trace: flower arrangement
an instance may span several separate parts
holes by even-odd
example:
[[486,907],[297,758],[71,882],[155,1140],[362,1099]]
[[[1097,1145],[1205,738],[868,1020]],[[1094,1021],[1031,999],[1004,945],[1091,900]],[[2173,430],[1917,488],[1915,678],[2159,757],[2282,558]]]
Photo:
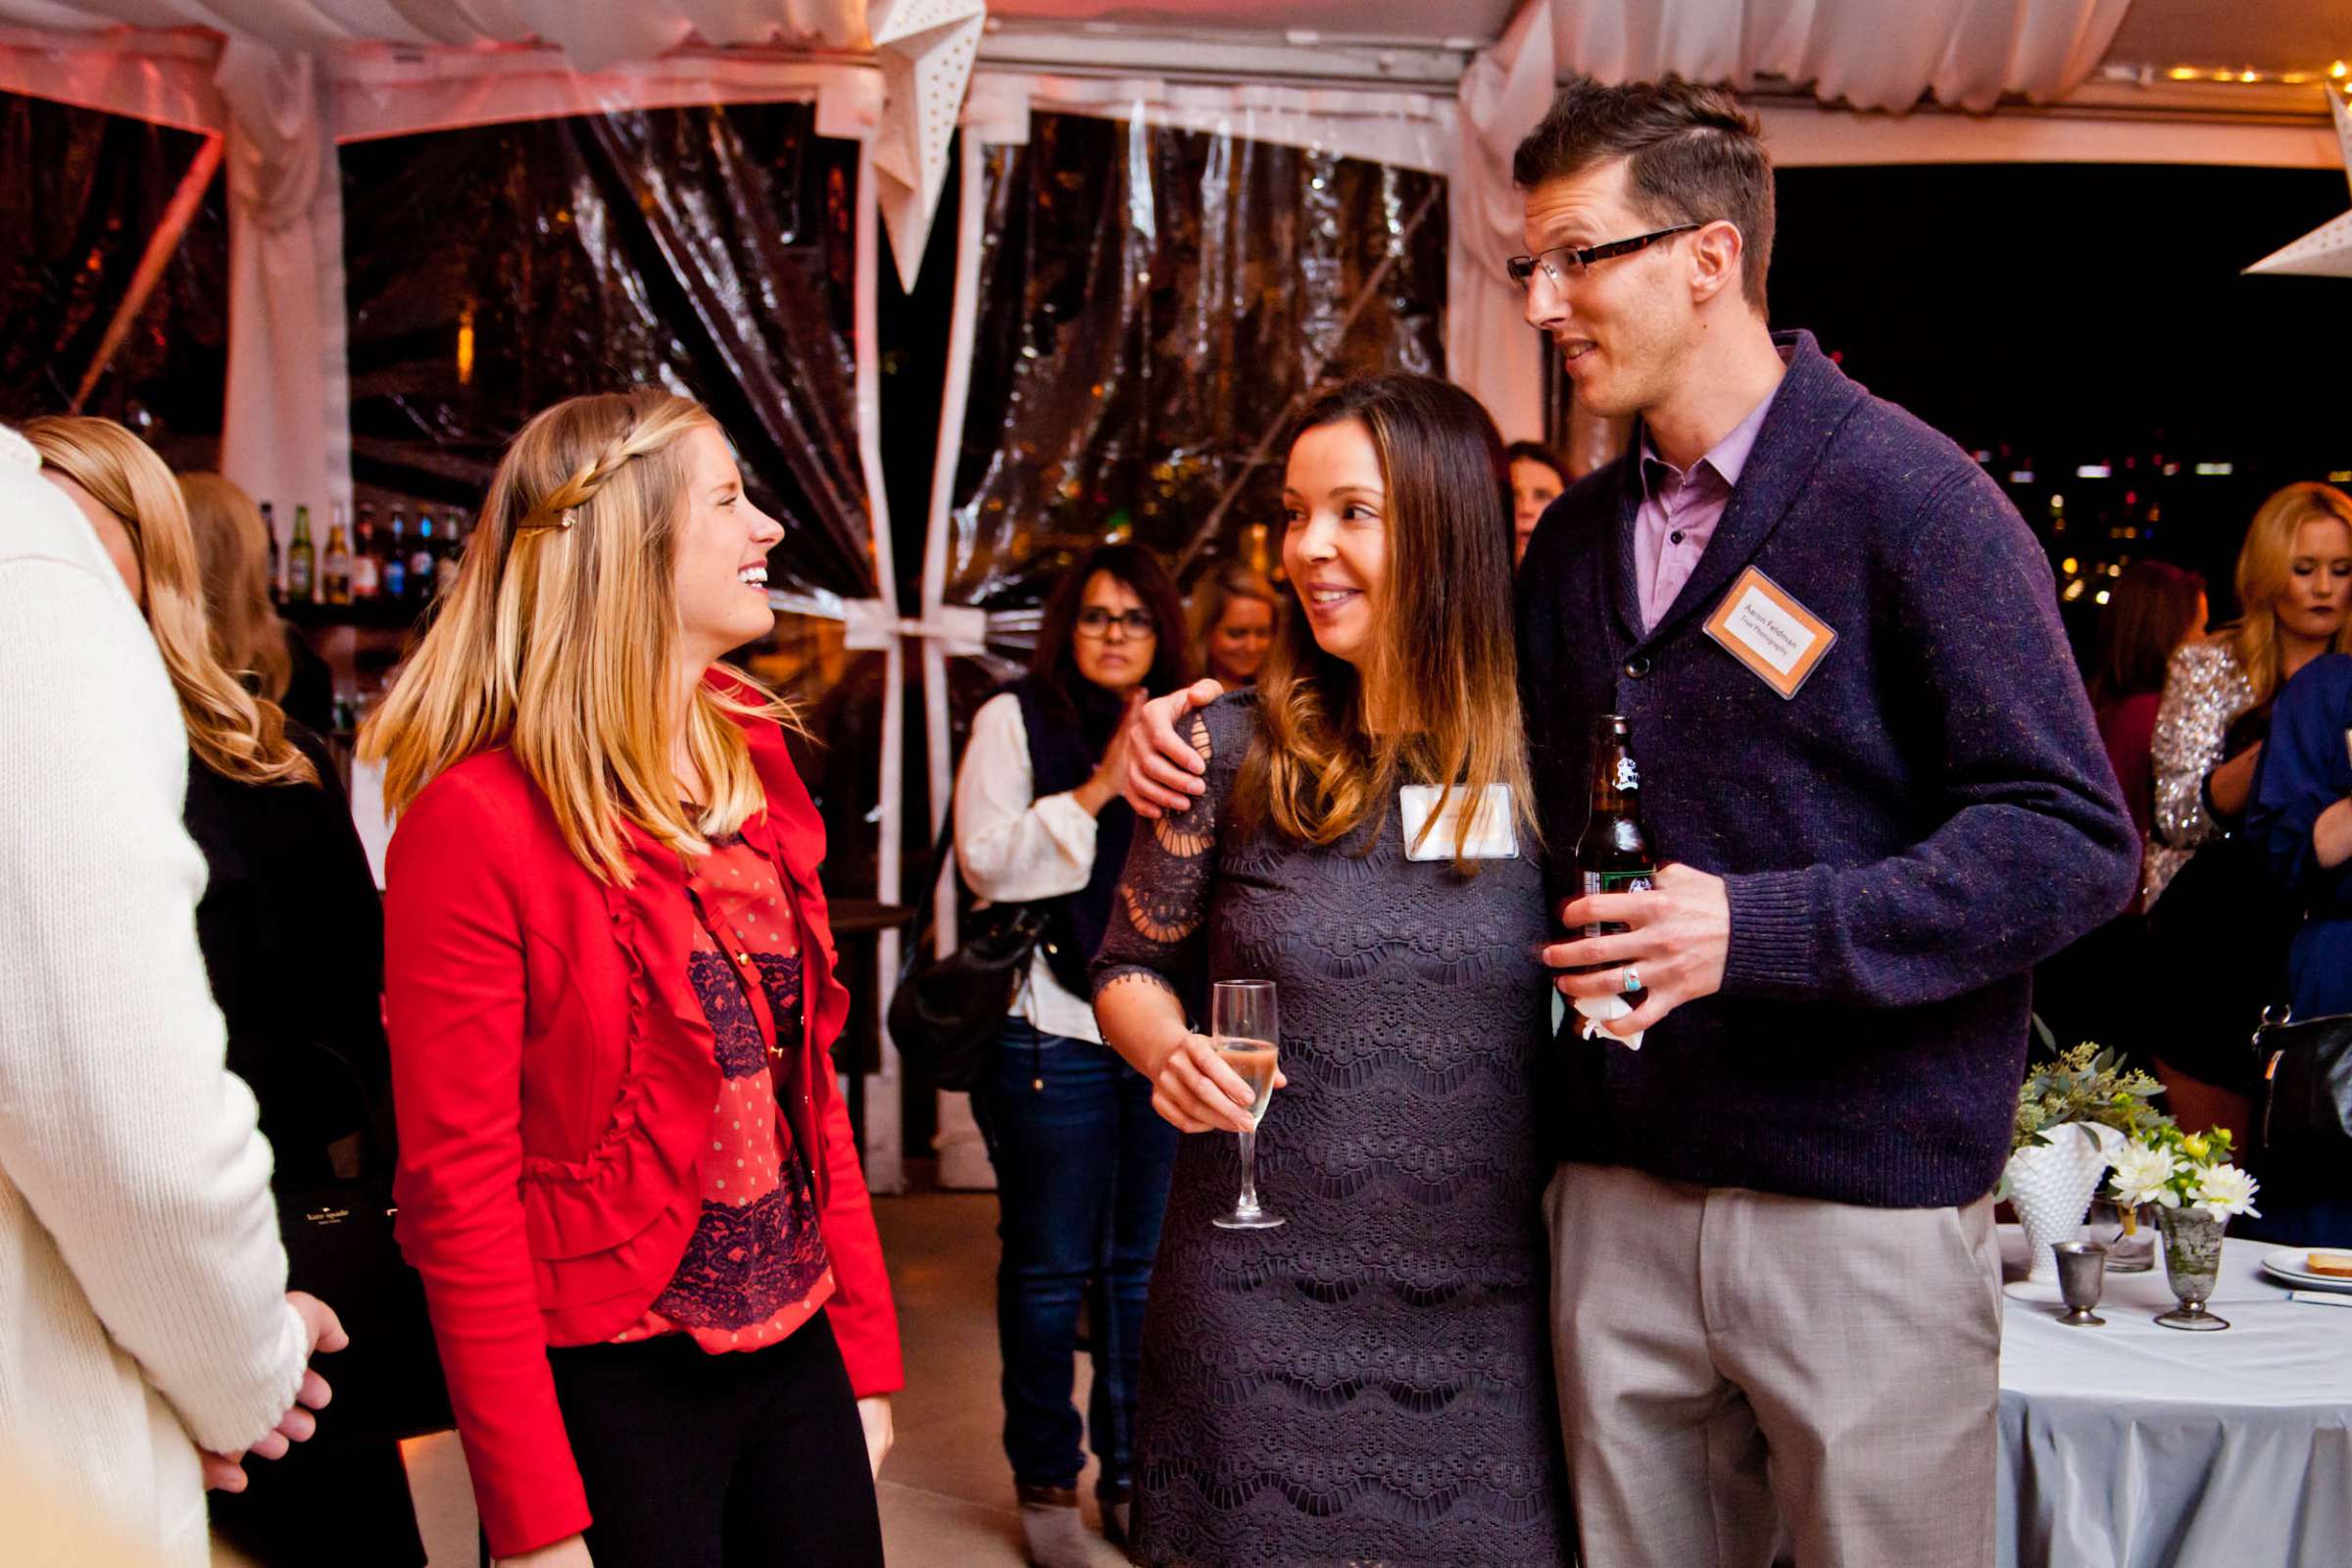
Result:
[[2202,1208],[2216,1220],[2261,1213],[2252,1204],[2260,1183],[2230,1162],[2231,1137],[2227,1129],[2216,1128],[2200,1134],[2185,1134],[2170,1122],[2146,1128],[2115,1155],[2107,1192],[2112,1201],[2127,1209],[2149,1203],[2165,1209]]
[[2021,1087],[2013,1133],[2012,1152],[2050,1144],[2049,1132],[2067,1124],[2082,1127],[2089,1138],[2088,1124],[2108,1125],[2135,1142],[2152,1129],[2171,1126],[2171,1120],[2149,1102],[2164,1090],[2157,1080],[2145,1072],[2125,1069],[2123,1055],[2086,1041],[2031,1071]]

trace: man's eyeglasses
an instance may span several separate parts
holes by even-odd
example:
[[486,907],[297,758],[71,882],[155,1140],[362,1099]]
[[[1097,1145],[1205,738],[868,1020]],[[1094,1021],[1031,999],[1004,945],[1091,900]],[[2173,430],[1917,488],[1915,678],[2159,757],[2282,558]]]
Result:
[[1555,287],[1579,278],[1596,262],[1638,252],[1661,240],[1705,226],[1698,222],[1689,222],[1625,239],[1587,247],[1557,247],[1534,256],[1516,256],[1505,260],[1506,270],[1512,281],[1524,290],[1530,286],[1539,268]]
[[1156,624],[1152,614],[1137,609],[1116,614],[1101,606],[1084,608],[1076,617],[1075,627],[1078,635],[1098,639],[1106,637],[1114,625],[1130,638],[1138,640],[1156,637]]

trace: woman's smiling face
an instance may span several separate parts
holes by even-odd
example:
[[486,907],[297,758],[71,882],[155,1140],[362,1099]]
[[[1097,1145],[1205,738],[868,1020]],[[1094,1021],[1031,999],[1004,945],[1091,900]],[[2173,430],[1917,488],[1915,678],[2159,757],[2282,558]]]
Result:
[[1308,429],[1297,439],[1290,454],[1283,500],[1286,522],[1282,558],[1318,646],[1331,656],[1360,666],[1370,655],[1388,561],[1385,479],[1372,433],[1362,421],[1352,417]]

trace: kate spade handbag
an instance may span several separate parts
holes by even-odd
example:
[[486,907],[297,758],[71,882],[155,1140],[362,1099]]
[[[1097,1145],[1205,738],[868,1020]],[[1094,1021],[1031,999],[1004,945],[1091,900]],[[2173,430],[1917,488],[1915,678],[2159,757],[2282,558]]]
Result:
[[[914,933],[887,1011],[887,1026],[904,1059],[925,1071],[939,1088],[966,1092],[982,1081],[999,1035],[1050,922],[1050,909],[1041,906],[1005,903],[969,912],[959,923],[959,946],[944,957],[932,955],[929,940],[939,879],[932,876],[913,924]],[[936,845],[932,865],[953,853],[953,817]],[[959,869],[952,880],[959,895],[962,887]]]
[[2334,1014],[2297,1021],[2284,1009],[2272,1009],[2253,1038],[2258,1091],[2253,1143],[2266,1157],[2301,1168],[2343,1170],[2352,1164],[2352,1014]]
[[[313,1362],[331,1390],[330,1403],[319,1413],[315,1446],[395,1441],[450,1428],[455,1422],[418,1274],[405,1262],[395,1238],[388,1137],[371,1140],[378,1152],[357,1177],[275,1189],[280,1230],[288,1261],[289,1288],[309,1292],[334,1310],[351,1340],[346,1350],[317,1355]],[[355,1066],[334,1049],[318,1043],[314,1047],[346,1076],[367,1129],[385,1126],[372,1094]]]

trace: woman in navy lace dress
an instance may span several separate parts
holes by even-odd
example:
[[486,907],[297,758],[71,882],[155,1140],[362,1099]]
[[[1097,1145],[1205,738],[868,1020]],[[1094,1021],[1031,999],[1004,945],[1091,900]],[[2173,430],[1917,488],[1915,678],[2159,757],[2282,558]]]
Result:
[[[1565,1504],[1551,1405],[1534,1074],[1549,1004],[1535,948],[1546,936],[1515,687],[1508,490],[1501,446],[1482,409],[1459,389],[1418,376],[1355,381],[1308,411],[1288,458],[1284,564],[1304,613],[1289,619],[1254,692],[1220,699],[1193,720],[1207,786],[1188,812],[1139,827],[1095,976],[1103,1038],[1153,1081],[1157,1109],[1191,1136],[1180,1150],[1146,1320],[1135,1480],[1136,1551],[1149,1564],[1402,1562],[1493,1565],[1566,1561]],[[1228,1232],[1211,1221],[1234,1205],[1246,1089],[1187,1021],[1188,980],[1203,957],[1209,979],[1271,978],[1279,987],[1281,1081],[1257,1134],[1257,1192],[1281,1229]]]

